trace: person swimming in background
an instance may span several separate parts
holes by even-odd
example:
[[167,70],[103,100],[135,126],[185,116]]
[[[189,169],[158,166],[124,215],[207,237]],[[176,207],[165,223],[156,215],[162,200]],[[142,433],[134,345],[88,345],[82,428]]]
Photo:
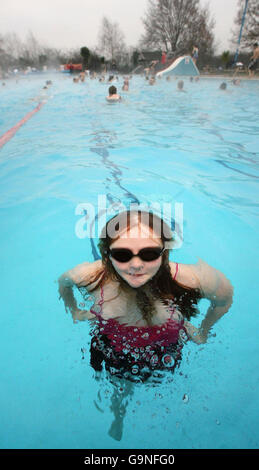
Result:
[[85,80],[85,72],[83,71],[82,70],[79,74],[79,80],[82,82],[86,81]]
[[35,101],[39,103],[46,103],[49,97],[48,92],[48,86],[46,85],[44,85],[41,90],[39,94],[35,97],[29,100],[31,101]]
[[121,96],[117,94],[117,88],[113,85],[109,87],[109,94],[106,98],[107,101],[116,102],[121,100]]
[[[154,370],[168,370],[173,372],[180,362],[183,345],[185,341],[191,340],[198,344],[206,343],[212,327],[229,309],[232,304],[233,289],[230,283],[222,273],[201,260],[195,265],[181,264],[169,261],[169,254],[173,241],[171,229],[161,218],[151,212],[137,210],[121,212],[108,221],[101,234],[99,245],[101,259],[91,263],[85,262],[65,272],[59,279],[59,293],[64,302],[66,310],[70,312],[74,321],[94,320],[96,325],[93,334],[90,351],[91,355],[90,363],[96,371],[101,371],[103,361],[107,370],[113,375],[131,380],[144,381],[151,376]],[[92,295],[94,304],[89,311],[79,309],[73,294],[73,286],[86,289],[88,294]],[[199,328],[194,327],[189,321],[198,313],[197,303],[203,298],[210,300],[211,304]]]
[[124,91],[128,91],[129,89],[129,79],[127,78],[125,79],[124,80],[122,90]]
[[184,88],[183,90],[184,84],[183,80],[179,80],[177,84],[177,90],[183,92],[185,92]]
[[151,77],[150,77],[149,81],[149,85],[155,85],[156,81],[154,76],[153,76]]
[[149,66],[150,68],[150,72],[154,77],[155,71],[156,66],[159,61],[157,60],[152,60]]
[[219,87],[219,89],[225,91],[227,89],[227,85],[226,82],[222,82]]

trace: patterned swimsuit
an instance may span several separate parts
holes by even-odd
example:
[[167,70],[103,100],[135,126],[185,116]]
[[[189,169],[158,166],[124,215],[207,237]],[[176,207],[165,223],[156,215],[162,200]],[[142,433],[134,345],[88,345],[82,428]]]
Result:
[[163,370],[169,370],[173,371],[179,365],[181,358],[181,351],[185,342],[189,339],[184,324],[183,318],[172,301],[167,301],[167,310],[170,314],[168,319],[164,324],[145,327],[129,326],[125,324],[121,324],[112,318],[106,320],[102,318],[103,288],[101,288],[101,298],[95,310],[89,309],[96,316],[97,322],[92,332],[93,337],[91,341],[91,366],[97,371],[101,371],[103,360],[105,363],[105,367],[111,374],[134,381],[143,381],[153,375],[154,371]]

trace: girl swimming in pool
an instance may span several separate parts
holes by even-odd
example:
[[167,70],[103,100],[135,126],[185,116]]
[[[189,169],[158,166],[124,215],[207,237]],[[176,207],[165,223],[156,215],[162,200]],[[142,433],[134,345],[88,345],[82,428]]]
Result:
[[[94,326],[91,344],[91,365],[96,371],[100,371],[104,361],[106,369],[112,374],[131,380],[143,381],[150,377],[154,371],[167,369],[173,371],[179,365],[183,343],[190,339],[199,344],[206,342],[209,333],[214,323],[228,311],[232,303],[233,290],[231,284],[221,272],[201,261],[195,265],[180,264],[169,261],[169,249],[173,242],[172,233],[169,227],[162,219],[150,212],[137,210],[123,212],[109,220],[100,237],[99,247],[102,259],[91,263],[85,262],[66,272],[59,279],[59,291],[67,310],[71,311],[74,321],[92,319]],[[72,291],[74,285],[81,289],[85,289],[93,296],[94,304],[89,311],[79,309]],[[206,315],[199,328],[195,327],[188,321],[198,313],[197,304],[201,298],[209,299],[211,303]]]

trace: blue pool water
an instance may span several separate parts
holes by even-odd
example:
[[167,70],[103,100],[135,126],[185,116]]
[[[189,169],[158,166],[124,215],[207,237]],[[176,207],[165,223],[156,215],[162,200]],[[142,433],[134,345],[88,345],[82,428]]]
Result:
[[[259,323],[257,291],[258,274],[258,180],[259,82],[244,80],[238,88],[228,83],[228,93],[219,90],[220,79],[202,78],[196,83],[185,80],[186,93],[176,92],[176,81],[161,80],[152,88],[140,77],[133,77],[123,103],[111,105],[105,101],[108,86],[95,80],[74,84],[69,76],[54,74],[50,76],[27,77],[7,82],[0,90],[1,109],[0,135],[5,133],[38,104],[32,99],[40,95],[46,79],[52,79],[53,85],[47,91],[48,101],[0,150],[1,282],[1,400],[0,448],[139,449],[193,449],[258,448]],[[214,326],[213,335],[206,345],[186,344],[181,365],[173,377],[157,385],[135,384],[123,402],[126,408],[121,440],[114,440],[108,432],[114,417],[114,387],[105,375],[97,381],[89,363],[90,328],[86,322],[74,324],[58,297],[57,278],[67,269],[86,260],[94,261],[93,247],[88,238],[77,238],[75,228],[80,215],[75,214],[78,204],[89,203],[97,209],[98,195],[106,195],[108,203],[120,202],[126,205],[133,202],[183,203],[183,245],[171,255],[177,262],[192,263],[201,258],[226,274],[235,288],[233,308]],[[209,304],[202,300],[200,317],[193,321],[197,326]],[[121,91],[121,79],[116,85]]]

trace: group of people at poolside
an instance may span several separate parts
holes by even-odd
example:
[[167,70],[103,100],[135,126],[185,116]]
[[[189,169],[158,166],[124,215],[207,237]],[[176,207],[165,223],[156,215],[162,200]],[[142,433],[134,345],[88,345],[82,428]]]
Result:
[[[111,85],[108,90],[108,94],[105,99],[109,102],[118,102],[122,101],[122,96],[118,93],[116,85]],[[47,80],[41,91],[39,95],[34,98],[33,97],[33,101],[45,102],[48,97],[47,90],[52,86],[52,80]],[[122,91],[129,91],[129,84],[131,76],[129,77],[123,77],[123,82]],[[184,88],[184,82],[182,79],[177,81],[177,86],[176,90],[180,92],[187,92]],[[85,76],[79,73],[79,76],[73,78],[73,82],[77,83],[80,81],[85,82]],[[219,89],[224,91],[227,90],[227,82],[222,82],[219,87]],[[236,78],[231,80],[232,84],[237,86],[240,85],[240,80]],[[198,82],[200,77],[196,76],[197,77],[189,77],[190,82]],[[155,77],[151,77],[149,80],[149,85],[155,85],[156,83]],[[109,84],[114,80],[114,76],[110,76],[108,82]],[[105,81],[105,77],[103,75],[98,81]],[[169,75],[166,79],[168,81],[172,80]],[[119,77],[116,75],[116,81],[119,81]],[[177,79],[177,77],[174,78]]]
[[[113,102],[121,101],[122,99],[121,95],[118,94],[117,89],[117,88],[113,85],[109,87],[108,92],[109,93],[106,97],[107,102],[108,101]],[[177,85],[177,91],[182,92],[186,92],[186,90],[184,90],[184,81],[182,80],[178,80]],[[123,91],[129,91],[129,79],[125,79],[122,88]],[[224,91],[228,90],[227,89],[227,84],[226,82],[222,82],[219,86],[219,90]],[[239,86],[241,82],[240,83],[240,79],[235,78],[230,81],[234,86]],[[148,80],[150,85],[154,85],[156,82],[154,77],[150,77],[152,78]],[[200,77],[196,76],[198,77],[190,77],[190,81],[192,82],[193,81],[198,82]],[[170,81],[170,76],[168,76],[166,81]]]
[[[258,64],[259,56],[259,48],[258,43],[255,43],[253,47],[254,49],[253,54],[251,57],[248,67],[249,77],[253,77]],[[143,73],[146,80],[149,84],[151,86],[155,85],[157,80],[155,71],[155,67],[158,61],[153,60],[150,65],[150,66],[144,69]],[[122,96],[118,94],[117,89],[115,85],[111,85],[108,90],[108,94],[105,99],[109,102],[118,102],[122,100]],[[196,64],[198,58],[199,50],[197,45],[194,45],[191,54],[193,62]],[[73,78],[73,82],[78,83],[79,81],[84,82],[86,74],[85,72],[81,72],[78,76]],[[129,91],[129,81],[131,77],[125,77],[123,82],[122,91]],[[177,91],[185,92],[184,87],[184,81],[181,79],[177,81]],[[119,76],[109,75],[108,83],[111,83],[115,81],[119,81]],[[240,83],[240,79],[233,77],[233,79],[229,81],[232,85],[239,86],[241,82]],[[165,51],[162,51],[161,64],[165,65],[167,61],[167,56]],[[227,85],[226,80],[219,85],[219,90],[223,91],[227,91]],[[189,77],[190,81],[199,82],[199,76]],[[101,74],[103,75],[99,78],[99,82],[106,82],[105,75]],[[98,74],[94,73],[90,74],[90,78],[96,78]],[[165,80],[170,81],[171,80],[171,76],[167,75]],[[157,79],[161,79],[160,74]],[[178,77],[173,77],[176,79]]]
[[[118,102],[122,100],[122,96],[118,93],[116,85],[111,85],[108,90],[108,94],[105,99],[109,102]],[[181,78],[179,81],[176,76],[174,77],[177,81],[177,91],[182,92],[187,92],[184,88],[184,82]],[[129,77],[123,77],[123,82],[122,91],[129,91],[129,84],[131,76]],[[149,77],[145,76],[146,81],[148,81],[148,84],[152,86],[156,84],[156,77],[154,76]],[[114,80],[119,81],[119,77],[117,76],[110,75],[108,79],[108,83],[112,83]],[[240,85],[240,79],[234,78],[229,82],[236,86]],[[224,91],[227,90],[227,82],[222,82],[219,87],[219,89]],[[191,77],[190,75],[189,80],[191,82],[199,82],[199,76]],[[105,82],[105,76],[102,75],[99,79],[99,82]],[[80,76],[72,79],[75,83],[81,80]],[[166,81],[170,81],[172,77],[167,76]],[[160,75],[158,79],[161,79]]]
[[[254,49],[248,67],[249,77],[253,77],[258,64],[259,56],[259,48],[258,43],[255,43],[253,47]],[[158,61],[153,60],[150,65],[150,66],[144,69],[144,74],[145,78],[151,86],[156,84],[156,80],[155,67]],[[106,98],[108,102],[112,102],[121,101],[122,97],[117,93],[117,89],[113,84],[109,88],[109,93]],[[196,64],[198,58],[199,50],[197,45],[194,45],[191,54],[193,62]],[[85,72],[81,72],[78,76],[73,78],[73,81],[77,83],[80,81],[85,82]],[[125,76],[122,91],[129,91],[129,78]],[[182,79],[177,82],[177,91],[185,92],[184,87],[184,83]],[[167,60],[166,52],[162,50],[161,64],[165,65]],[[119,80],[118,76],[110,75],[108,79],[108,83]],[[219,87],[220,90],[225,91],[227,90],[227,82],[222,82]],[[231,81],[232,84],[236,86],[240,85],[240,80],[234,77]],[[200,77],[196,76],[197,77],[190,77],[190,81],[198,81]],[[105,82],[105,77],[103,74],[99,79],[100,82]],[[96,78],[96,74],[92,74],[89,78]],[[166,80],[170,82],[171,77],[167,75]],[[162,78],[159,75],[158,78]]]

